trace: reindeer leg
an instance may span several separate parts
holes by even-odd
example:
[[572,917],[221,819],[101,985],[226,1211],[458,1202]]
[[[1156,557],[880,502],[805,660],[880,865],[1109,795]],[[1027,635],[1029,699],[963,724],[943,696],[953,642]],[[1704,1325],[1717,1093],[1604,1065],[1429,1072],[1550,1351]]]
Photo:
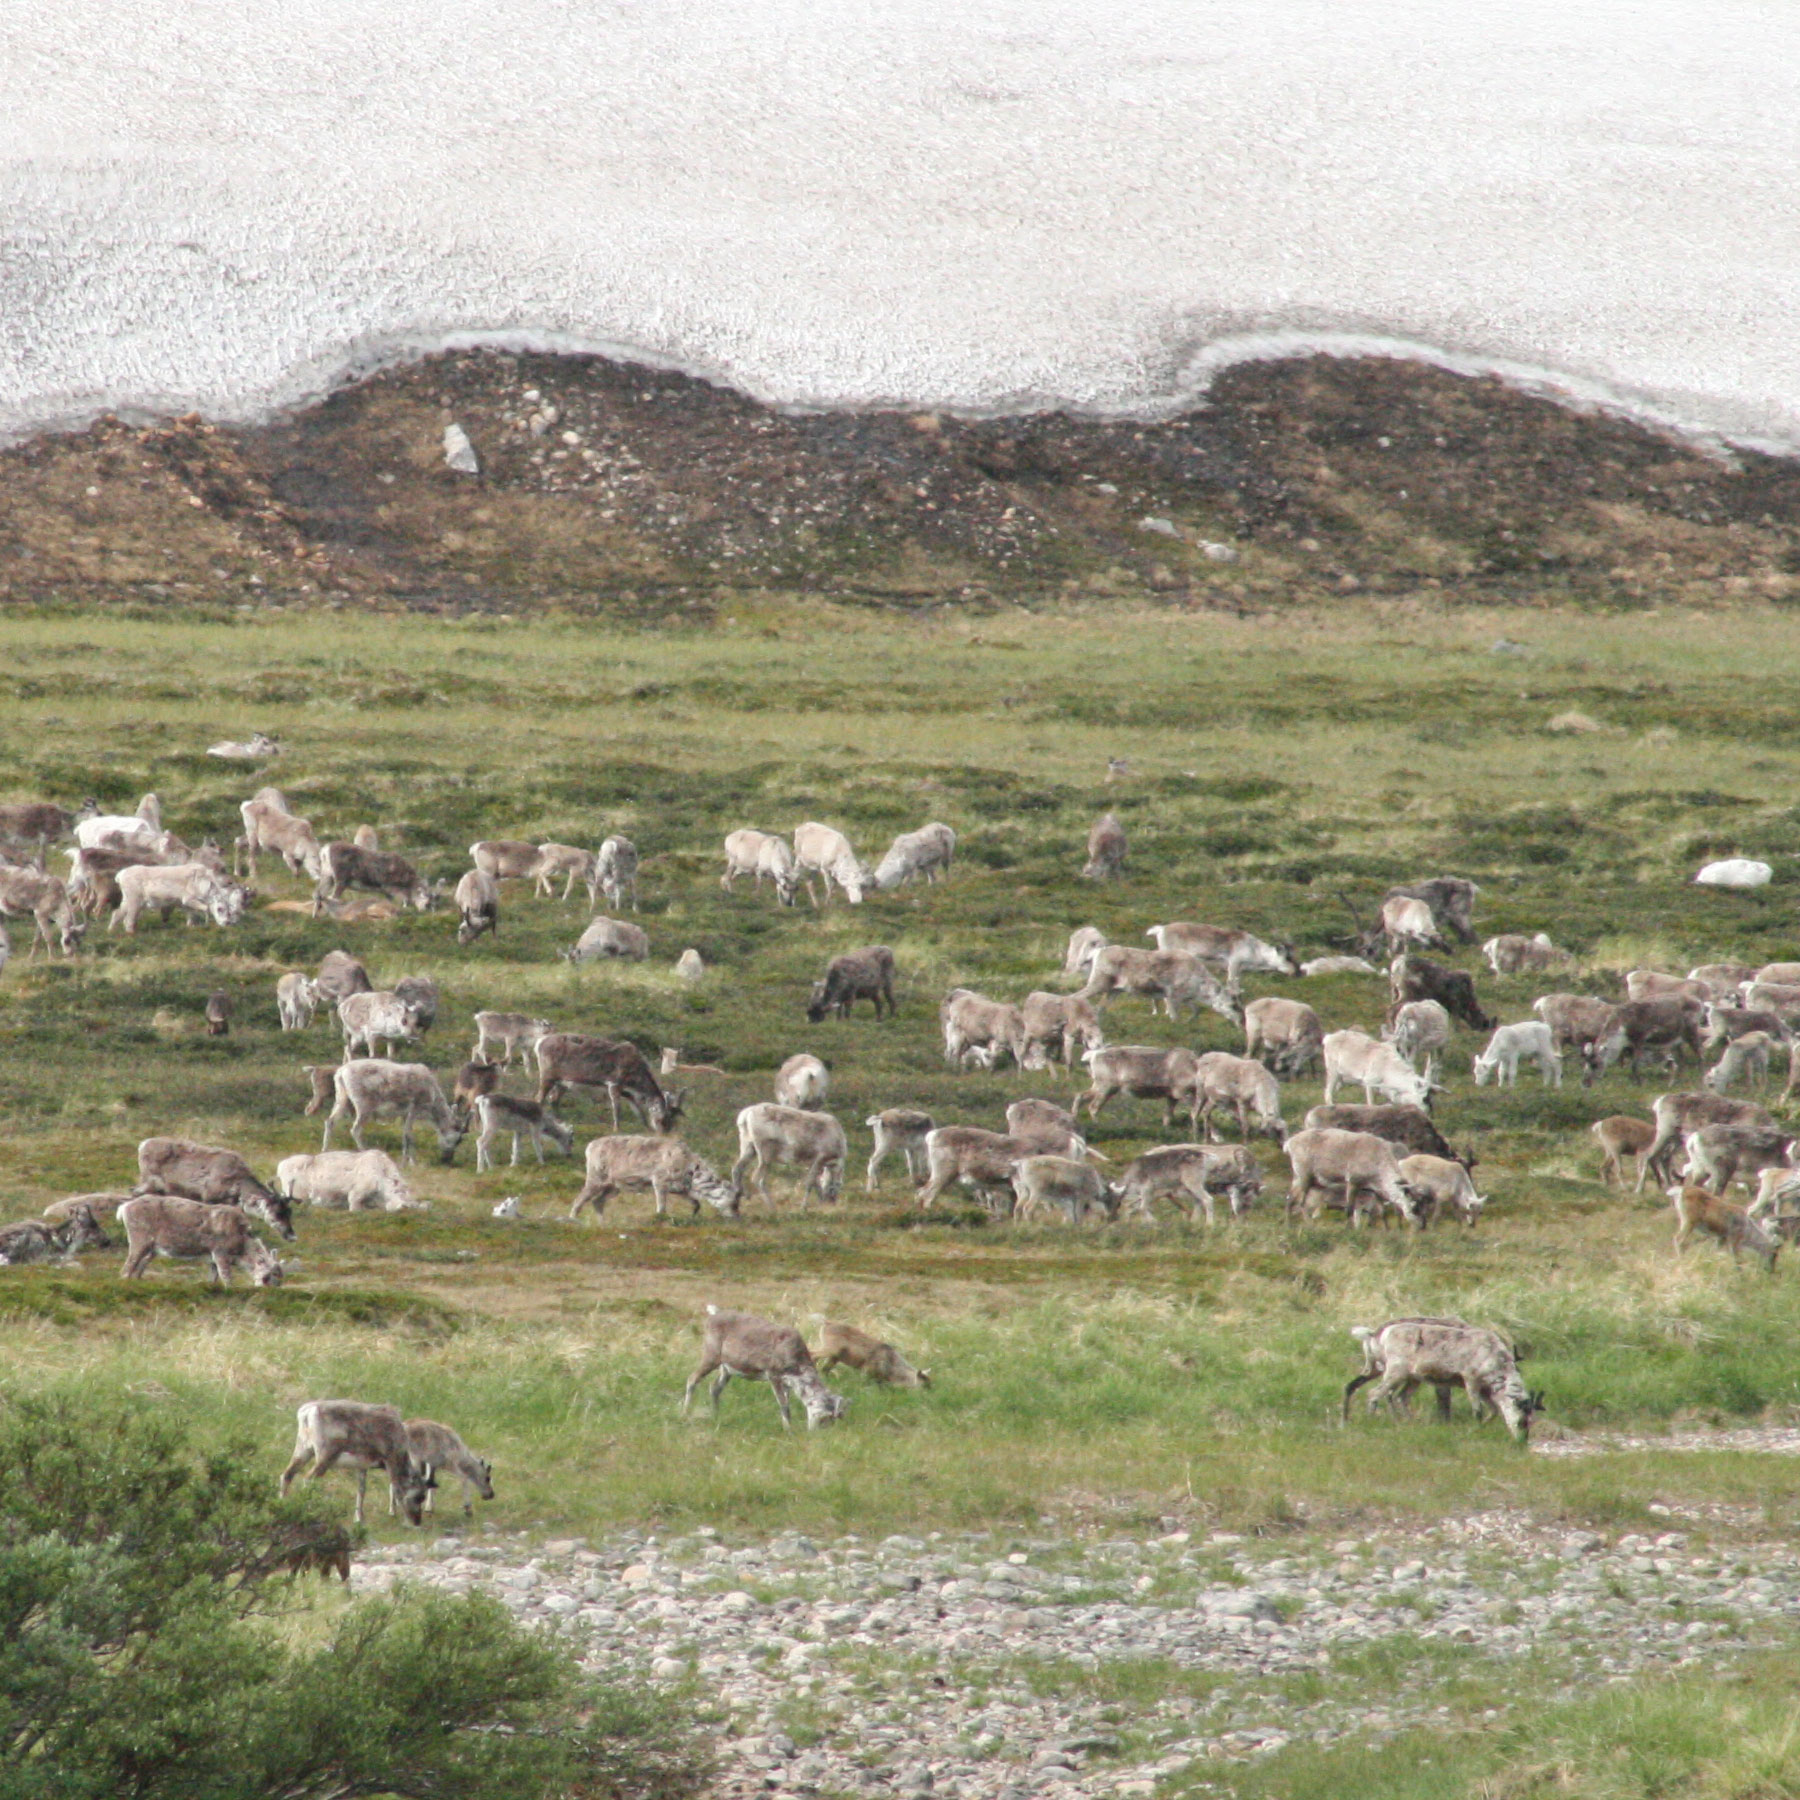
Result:
[[1346,1385],[1343,1396],[1341,1419],[1344,1424],[1348,1422],[1350,1403],[1356,1392],[1368,1383],[1379,1379],[1381,1371],[1377,1369],[1367,1369],[1353,1379]]
[[284,1498],[292,1482],[303,1466],[312,1459],[313,1452],[310,1445],[303,1445],[298,1448],[281,1476],[279,1491]]
[[[717,1364],[703,1358],[700,1365],[689,1379],[686,1385],[682,1407],[683,1415],[687,1414],[690,1408],[693,1392],[700,1382],[717,1368]],[[717,1406],[716,1393],[713,1402],[715,1413]]]

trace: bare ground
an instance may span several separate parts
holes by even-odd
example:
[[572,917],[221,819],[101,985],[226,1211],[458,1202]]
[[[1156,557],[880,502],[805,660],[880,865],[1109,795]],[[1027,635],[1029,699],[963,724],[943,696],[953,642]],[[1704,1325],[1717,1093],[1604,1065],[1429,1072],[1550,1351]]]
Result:
[[[927,413],[785,413],[695,379],[592,358],[476,353],[442,356],[385,371],[298,415],[255,429],[216,428],[196,417],[142,427],[114,420],[0,451],[0,603],[223,608],[338,600],[454,612],[547,604],[627,616],[707,615],[765,591],[810,592],[907,607],[1036,596],[1158,598],[1171,605],[1257,610],[1344,593],[1434,593],[1466,601],[1565,600],[1624,606],[1800,596],[1800,466],[1744,452],[1729,462],[1617,419],[1579,413],[1487,381],[1383,359],[1314,358],[1240,367],[1221,378],[1206,407],[1163,422],[1101,422],[1062,414],[967,420]],[[482,464],[478,477],[446,468],[442,433],[462,425]]]

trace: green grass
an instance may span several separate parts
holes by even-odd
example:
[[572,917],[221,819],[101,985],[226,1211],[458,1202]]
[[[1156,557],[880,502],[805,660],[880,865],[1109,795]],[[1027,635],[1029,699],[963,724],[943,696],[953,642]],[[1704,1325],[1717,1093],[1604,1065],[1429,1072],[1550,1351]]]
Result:
[[[1189,1516],[1268,1532],[1389,1512],[1433,1517],[1479,1498],[1572,1518],[1639,1521],[1646,1501],[1720,1500],[1791,1520],[1795,1482],[1756,1457],[1649,1452],[1561,1462],[1521,1455],[1493,1429],[1335,1417],[1355,1355],[1346,1327],[1403,1311],[1460,1311],[1516,1332],[1557,1422],[1576,1428],[1789,1418],[1800,1405],[1797,1285],[1702,1250],[1674,1258],[1666,1204],[1600,1189],[1589,1121],[1646,1107],[1665,1082],[1473,1090],[1460,1032],[1440,1115],[1451,1141],[1475,1147],[1490,1211],[1478,1231],[1403,1235],[1282,1223],[1275,1151],[1263,1211],[1210,1236],[1185,1222],[1079,1230],[995,1224],[963,1200],[921,1221],[892,1168],[873,1201],[861,1194],[862,1118],[888,1104],[996,1127],[1011,1098],[1072,1093],[1068,1079],[946,1070],[935,1007],[956,982],[1010,998],[1055,987],[1068,932],[1091,921],[1124,943],[1175,917],[1239,924],[1325,952],[1391,880],[1454,869],[1480,881],[1482,932],[1546,929],[1585,959],[1570,983],[1612,993],[1633,963],[1794,956],[1797,623],[1780,615],[1325,614],[1272,621],[1065,613],[949,623],[770,605],[709,634],[323,615],[197,626],[15,617],[2,628],[6,790],[127,806],[155,787],[176,830],[227,837],[258,777],[203,756],[212,738],[270,729],[289,750],[267,773],[330,836],[362,821],[451,881],[477,836],[638,841],[649,965],[574,969],[556,957],[587,916],[508,885],[500,937],[461,951],[445,913],[351,926],[258,909],[232,933],[146,923],[134,941],[96,930],[74,964],[14,961],[0,980],[0,1216],[25,1216],[64,1192],[130,1185],[136,1140],[169,1130],[239,1147],[260,1166],[318,1144],[299,1064],[334,1059],[334,1024],[297,1037],[275,1030],[273,981],[340,944],[366,957],[378,981],[428,969],[446,996],[426,1057],[447,1072],[467,1053],[477,1007],[519,1008],[722,1066],[690,1095],[691,1141],[729,1167],[735,1114],[797,1048],[824,1055],[853,1145],[849,1201],[839,1214],[780,1212],[659,1225],[630,1197],[600,1224],[566,1221],[578,1175],[561,1159],[475,1176],[470,1153],[416,1171],[429,1215],[303,1218],[287,1287],[215,1296],[168,1264],[122,1288],[113,1257],[0,1277],[0,1346],[10,1386],[94,1385],[259,1435],[279,1468],[295,1403],[331,1390],[450,1420],[498,1466],[498,1518],[588,1529],[627,1519],[826,1529]],[[855,1405],[842,1431],[784,1440],[766,1392],[731,1388],[718,1426],[676,1410],[705,1302],[868,1324],[935,1371],[930,1394],[886,1393],[846,1376]],[[808,816],[840,823],[872,861],[893,832],[944,817],[962,840],[953,879],[817,914],[718,886],[720,838],[743,823],[787,831]],[[891,942],[902,973],[899,1020],[806,1025],[806,988],[834,952]],[[1110,806],[1132,837],[1128,880],[1102,890],[1075,880],[1088,823]],[[1251,986],[1305,994],[1332,1027],[1379,1018],[1381,983],[1337,977]],[[1240,1047],[1221,1019],[1174,1026],[1122,1001],[1109,1020],[1115,1040]],[[1747,896],[1693,888],[1702,855],[1767,854],[1777,880]],[[1116,1161],[1166,1137],[1152,1106],[1115,1102],[1092,1135]],[[1514,1019],[1547,984],[1476,971],[1489,1008]],[[231,1038],[198,1035],[200,1003],[220,986],[237,1002]],[[580,1139],[607,1128],[604,1106],[568,1102]],[[1543,729],[1571,709],[1606,727],[1577,737]],[[711,971],[691,988],[671,968],[692,944]],[[1285,1097],[1290,1123],[1320,1096],[1309,1080]],[[510,1227],[488,1213],[511,1192],[528,1216]],[[265,899],[305,892],[267,868]]]
[[1800,1793],[1800,1705],[1795,1698],[1800,1652],[1790,1647],[1735,1662],[1724,1683],[1713,1669],[1641,1677],[1575,1700],[1544,1700],[1502,1723],[1456,1720],[1436,1729],[1406,1731],[1367,1747],[1291,1745],[1252,1765],[1224,1769],[1203,1765],[1170,1786],[1175,1793],[1228,1794],[1239,1800],[1317,1800],[1348,1794],[1393,1796],[1393,1800],[1565,1800],[1778,1800]]

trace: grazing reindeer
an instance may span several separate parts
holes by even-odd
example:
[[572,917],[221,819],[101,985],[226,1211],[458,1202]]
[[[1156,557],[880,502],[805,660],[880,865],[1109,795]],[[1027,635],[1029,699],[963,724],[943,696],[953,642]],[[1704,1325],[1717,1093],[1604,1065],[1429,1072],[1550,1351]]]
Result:
[[1672,1185],[1668,1190],[1678,1220],[1673,1245],[1679,1254],[1697,1231],[1707,1233],[1731,1250],[1734,1261],[1740,1260],[1742,1251],[1747,1248],[1763,1262],[1766,1269],[1773,1274],[1779,1246],[1744,1209],[1705,1189],[1689,1185]]
[[538,1041],[552,1031],[549,1021],[523,1014],[485,1010],[475,1013],[474,1020],[478,1030],[477,1042],[471,1052],[471,1060],[486,1060],[490,1042],[498,1044],[503,1052],[501,1067],[509,1066],[516,1048],[528,1054],[534,1053]]
[[461,875],[453,896],[459,913],[457,940],[460,945],[469,945],[485,932],[497,934],[500,904],[500,890],[496,878],[480,869],[472,869]]
[[128,1256],[120,1274],[124,1280],[140,1277],[155,1257],[211,1261],[217,1286],[229,1286],[233,1269],[242,1265],[258,1286],[278,1285],[284,1272],[278,1258],[252,1233],[246,1214],[235,1206],[211,1204],[191,1199],[159,1195],[135,1197],[119,1205],[115,1216],[127,1233]]
[[283,1031],[300,1030],[311,1025],[319,999],[318,988],[304,973],[292,971],[283,975],[277,982],[277,1002],[280,1027]]
[[930,1370],[923,1368],[915,1369],[894,1347],[850,1325],[824,1320],[815,1359],[821,1374],[827,1373],[841,1363],[859,1371],[880,1384],[911,1388],[930,1388],[931,1382]]
[[561,899],[565,904],[570,898],[577,881],[587,888],[591,905],[597,905],[600,885],[597,876],[597,858],[594,853],[577,847],[548,841],[539,846],[538,860],[531,869],[537,895],[548,898],[553,894],[555,876],[560,874],[566,878]]
[[404,1431],[414,1464],[423,1470],[427,1483],[423,1511],[432,1512],[438,1473],[447,1472],[458,1477],[461,1482],[465,1516],[473,1516],[471,1493],[488,1501],[494,1498],[490,1462],[472,1454],[452,1427],[430,1420],[418,1419],[405,1422]]
[[1653,1124],[1625,1115],[1615,1115],[1597,1121],[1590,1129],[1602,1151],[1601,1180],[1605,1183],[1614,1183],[1623,1189],[1625,1182],[1623,1162],[1627,1156],[1637,1159],[1638,1188],[1642,1187],[1645,1171],[1645,1159],[1657,1141],[1657,1129]]
[[776,1074],[774,1085],[774,1099],[778,1105],[806,1110],[818,1110],[829,1095],[829,1069],[820,1059],[807,1053],[797,1053],[784,1061]]
[[1359,1388],[1374,1380],[1379,1384],[1369,1398],[1369,1411],[1385,1400],[1392,1409],[1405,1406],[1415,1388],[1429,1382],[1437,1391],[1439,1418],[1449,1421],[1451,1391],[1459,1385],[1465,1388],[1478,1420],[1491,1408],[1498,1412],[1517,1443],[1527,1442],[1531,1420],[1542,1408],[1542,1394],[1529,1392],[1517,1371],[1518,1353],[1499,1332],[1452,1318],[1411,1318],[1396,1319],[1378,1328],[1352,1327],[1364,1355],[1364,1370],[1345,1387],[1342,1416],[1348,1421],[1350,1401]]
[[58,948],[65,955],[72,955],[87,928],[85,921],[78,919],[66,884],[61,878],[44,872],[0,863],[0,917],[30,914],[34,922],[34,933],[27,961],[34,960],[41,946],[52,957]]
[[1116,879],[1122,875],[1127,853],[1127,837],[1117,816],[1109,811],[1101,816],[1090,830],[1087,846],[1087,860],[1081,871],[1081,878],[1095,881]]
[[578,1218],[583,1206],[591,1206],[597,1218],[602,1217],[608,1200],[621,1191],[651,1191],[658,1217],[665,1217],[669,1196],[688,1198],[694,1216],[699,1216],[702,1199],[728,1218],[739,1217],[738,1192],[707,1162],[676,1137],[616,1135],[591,1139],[585,1150],[585,1180],[571,1208],[570,1219]]
[[637,880],[640,858],[634,843],[624,836],[614,835],[606,838],[601,844],[595,864],[595,884],[606,897],[609,905],[616,910],[621,907],[628,894],[633,912],[638,911]]
[[280,1493],[285,1496],[296,1476],[303,1472],[315,1481],[340,1463],[354,1471],[357,1483],[356,1524],[363,1524],[368,1470],[379,1467],[389,1477],[389,1514],[399,1508],[412,1526],[421,1524],[424,1505],[434,1481],[414,1456],[398,1408],[351,1401],[312,1401],[298,1408],[295,1451],[280,1479]]
[[927,1113],[913,1109],[891,1107],[864,1120],[873,1133],[873,1149],[867,1165],[866,1192],[876,1193],[879,1169],[888,1156],[898,1153],[902,1156],[915,1189],[925,1182],[928,1174],[927,1139],[935,1127],[935,1120]]
[[800,871],[794,851],[784,838],[745,827],[728,834],[724,841],[727,866],[720,887],[730,892],[738,875],[750,874],[759,890],[765,875],[771,877],[780,905],[792,905],[800,885]]
[[883,944],[840,954],[829,961],[824,978],[813,984],[806,1011],[809,1022],[818,1024],[830,1015],[848,1019],[855,1000],[868,999],[872,1004],[877,1021],[883,1016],[884,1002],[890,1019],[897,1011],[893,993],[895,966],[892,950]]
[[684,1090],[673,1089],[665,1091],[640,1051],[628,1041],[617,1041],[566,1033],[550,1033],[537,1040],[537,1055],[540,1077],[536,1099],[539,1105],[551,1105],[569,1086],[587,1086],[606,1090],[615,1131],[618,1124],[618,1101],[623,1097],[653,1130],[665,1134],[674,1130],[683,1110]]
[[740,1153],[731,1173],[732,1187],[742,1201],[746,1175],[766,1205],[774,1207],[766,1183],[766,1170],[781,1163],[793,1163],[805,1172],[800,1189],[801,1211],[805,1212],[809,1196],[816,1190],[822,1204],[833,1205],[840,1200],[848,1144],[841,1124],[831,1114],[770,1103],[758,1103],[745,1108],[736,1116]]
[[1264,1181],[1253,1156],[1244,1145],[1217,1146],[1184,1144],[1159,1147],[1145,1153],[1124,1168],[1117,1186],[1120,1215],[1153,1222],[1153,1202],[1165,1197],[1188,1209],[1191,1217],[1203,1218],[1209,1231],[1215,1224],[1215,1189],[1227,1199],[1233,1217],[1242,1215],[1260,1198]]
[[466,1123],[478,1099],[498,1090],[502,1073],[502,1065],[476,1055],[462,1066],[456,1077],[451,1098],[452,1110]]
[[82,1248],[110,1248],[112,1240],[107,1236],[90,1204],[79,1200],[68,1204],[64,1216],[53,1222],[32,1220],[20,1221],[0,1229],[0,1265],[12,1266],[55,1258],[72,1263]]
[[482,1095],[474,1101],[474,1112],[478,1127],[476,1169],[481,1173],[492,1166],[492,1146],[499,1134],[510,1134],[512,1141],[511,1165],[518,1164],[520,1137],[529,1137],[540,1163],[544,1161],[543,1138],[548,1135],[565,1154],[572,1153],[573,1129],[536,1103],[494,1091]]
[[[367,1149],[362,1136],[364,1125],[385,1112],[399,1117],[402,1124],[402,1162],[411,1162],[414,1124],[421,1117],[436,1129],[442,1161],[449,1163],[468,1126],[454,1114],[429,1065],[366,1058],[340,1065],[330,1076],[336,1102],[326,1119],[321,1150],[329,1150],[333,1123],[348,1115],[351,1119],[351,1136],[358,1150]],[[318,1077],[314,1076],[315,1104],[306,1110],[316,1111]]]
[[785,1428],[791,1429],[790,1399],[796,1393],[803,1401],[809,1430],[841,1418],[849,1403],[826,1387],[799,1332],[749,1314],[726,1312],[707,1306],[700,1363],[686,1385],[682,1412],[688,1412],[695,1387],[708,1375],[718,1371],[710,1390],[712,1410],[717,1414],[721,1393],[731,1377],[767,1380],[773,1389]]

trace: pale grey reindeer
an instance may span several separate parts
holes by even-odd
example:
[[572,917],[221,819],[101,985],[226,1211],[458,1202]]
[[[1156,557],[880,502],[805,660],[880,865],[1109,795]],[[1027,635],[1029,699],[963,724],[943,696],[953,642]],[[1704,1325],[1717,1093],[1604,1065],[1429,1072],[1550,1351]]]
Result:
[[791,1429],[790,1399],[797,1394],[805,1409],[808,1429],[832,1423],[843,1415],[849,1402],[825,1386],[800,1332],[750,1314],[723,1311],[707,1305],[700,1361],[685,1388],[682,1410],[688,1412],[694,1390],[707,1375],[715,1375],[709,1394],[715,1418],[724,1388],[732,1377],[767,1380],[774,1392],[784,1427]]

